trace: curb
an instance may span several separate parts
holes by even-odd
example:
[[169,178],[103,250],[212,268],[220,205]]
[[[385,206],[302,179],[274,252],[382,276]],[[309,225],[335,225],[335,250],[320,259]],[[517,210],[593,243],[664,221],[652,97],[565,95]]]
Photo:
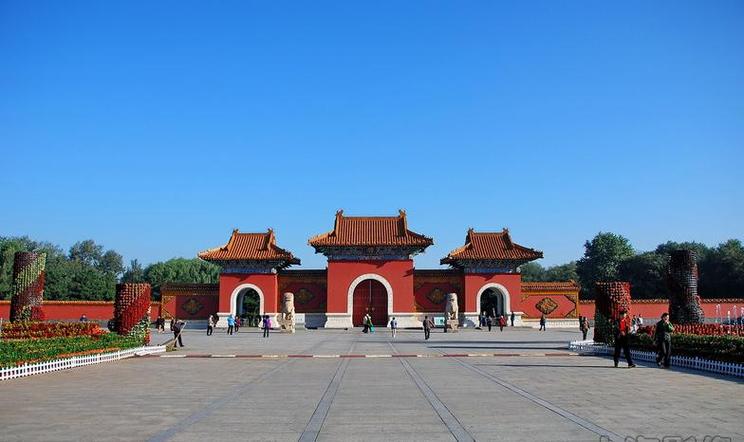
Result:
[[432,354],[179,354],[149,355],[144,357],[173,358],[195,358],[228,359],[236,358],[243,359],[276,359],[293,358],[316,359],[342,358],[447,358],[514,357],[560,357],[579,356],[579,354],[574,352],[554,352],[552,353],[482,353]]

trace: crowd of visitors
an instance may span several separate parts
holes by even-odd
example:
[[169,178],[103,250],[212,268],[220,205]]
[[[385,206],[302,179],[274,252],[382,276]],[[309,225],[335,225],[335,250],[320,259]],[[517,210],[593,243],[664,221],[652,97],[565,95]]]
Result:
[[[632,359],[629,344],[629,335],[635,334],[644,324],[642,316],[637,314],[630,318],[626,311],[622,311],[618,320],[613,323],[614,337],[614,349],[613,358],[615,367],[619,366],[621,352],[630,368],[636,367]],[[654,327],[653,339],[657,348],[656,364],[662,368],[669,368],[671,359],[671,336],[675,328],[670,321],[668,313],[664,313]],[[494,324],[498,324],[499,328],[502,333],[507,324],[507,318],[504,314],[493,317],[484,313],[479,316],[479,327],[487,327],[490,332]],[[183,348],[182,332],[186,326],[184,321],[173,318],[170,322],[170,329],[174,334],[174,346]],[[238,332],[242,324],[242,320],[239,316],[229,315],[226,319],[227,327],[226,334],[231,335]],[[425,341],[430,339],[431,331],[435,326],[433,318],[426,315],[422,322]],[[579,315],[579,329],[582,334],[582,339],[586,340],[591,326],[589,318]],[[272,327],[271,320],[268,315],[263,315],[259,324],[263,332],[263,337],[268,338]],[[363,333],[375,333],[375,328],[372,318],[368,313],[363,318]],[[215,315],[209,315],[207,322],[207,336],[212,336],[219,318]],[[399,326],[397,318],[393,316],[389,323],[392,338],[396,338]],[[156,321],[156,327],[159,332],[164,331],[165,320],[161,315]],[[540,331],[546,331],[547,317],[543,314],[540,319]],[[512,311],[510,318],[512,328],[515,321],[515,315]],[[84,323],[87,319],[84,314],[79,320]]]

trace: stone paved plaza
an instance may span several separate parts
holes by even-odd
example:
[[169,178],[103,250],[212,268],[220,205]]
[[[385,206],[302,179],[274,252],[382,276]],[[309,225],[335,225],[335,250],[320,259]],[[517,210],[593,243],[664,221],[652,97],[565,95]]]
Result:
[[[566,350],[566,342],[580,338],[573,330],[507,329],[503,332],[467,331],[443,334],[438,329],[426,343],[421,331],[403,330],[394,341],[384,329],[367,336],[356,330],[300,330],[295,336],[277,333],[264,340],[256,330],[244,330],[231,337],[219,331],[209,338],[200,331],[185,332],[186,348],[162,357],[136,358],[0,383],[0,440],[150,440],[155,441],[254,440],[599,440],[602,433],[617,441],[627,437],[695,436],[718,435],[744,441],[744,385],[734,379],[678,370],[667,371],[641,364],[635,369],[614,369],[608,358],[574,356]],[[422,354],[435,357],[317,358],[257,358],[171,357],[181,355],[210,355],[302,354],[311,355],[353,354],[358,355]],[[442,354],[501,353],[491,357],[436,357]],[[154,343],[163,342],[168,335],[154,335]]]

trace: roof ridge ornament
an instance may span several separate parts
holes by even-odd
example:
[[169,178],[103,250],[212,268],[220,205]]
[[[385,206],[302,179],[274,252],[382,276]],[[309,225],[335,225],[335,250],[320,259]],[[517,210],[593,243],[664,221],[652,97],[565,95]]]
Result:
[[273,228],[269,227],[267,231],[267,237],[266,241],[264,245],[264,250],[268,250],[271,246],[275,244],[275,237],[274,233]]
[[404,209],[399,209],[400,228],[399,235],[400,237],[405,236],[408,229],[407,224],[407,218],[406,213]]

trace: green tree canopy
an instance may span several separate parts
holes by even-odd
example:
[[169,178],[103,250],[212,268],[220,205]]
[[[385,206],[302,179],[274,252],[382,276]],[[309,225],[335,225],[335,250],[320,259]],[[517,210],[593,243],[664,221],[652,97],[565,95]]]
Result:
[[522,276],[522,280],[528,282],[559,281],[564,281],[573,280],[578,282],[579,280],[576,270],[576,262],[573,261],[568,263],[545,268],[537,262],[530,262],[520,266],[520,272]]
[[646,299],[669,298],[669,293],[666,281],[666,273],[669,260],[669,255],[653,252],[646,252],[630,257],[620,263],[618,274],[618,279],[622,281],[627,281],[631,283],[631,291],[633,299]]
[[628,239],[620,235],[600,232],[592,240],[585,243],[585,254],[576,264],[576,272],[580,278],[582,299],[594,299],[594,286],[596,282],[617,280],[619,276],[619,267],[623,261],[634,256],[634,251]]
[[124,272],[121,278],[121,282],[140,283],[145,281],[145,272],[143,267],[136,258],[135,260],[130,261],[130,265]]
[[162,283],[217,283],[219,280],[219,274],[220,270],[218,266],[197,258],[190,259],[182,258],[175,258],[164,262],[160,262],[149,265],[144,271],[145,281],[151,284],[156,295],[159,295],[159,288]]

